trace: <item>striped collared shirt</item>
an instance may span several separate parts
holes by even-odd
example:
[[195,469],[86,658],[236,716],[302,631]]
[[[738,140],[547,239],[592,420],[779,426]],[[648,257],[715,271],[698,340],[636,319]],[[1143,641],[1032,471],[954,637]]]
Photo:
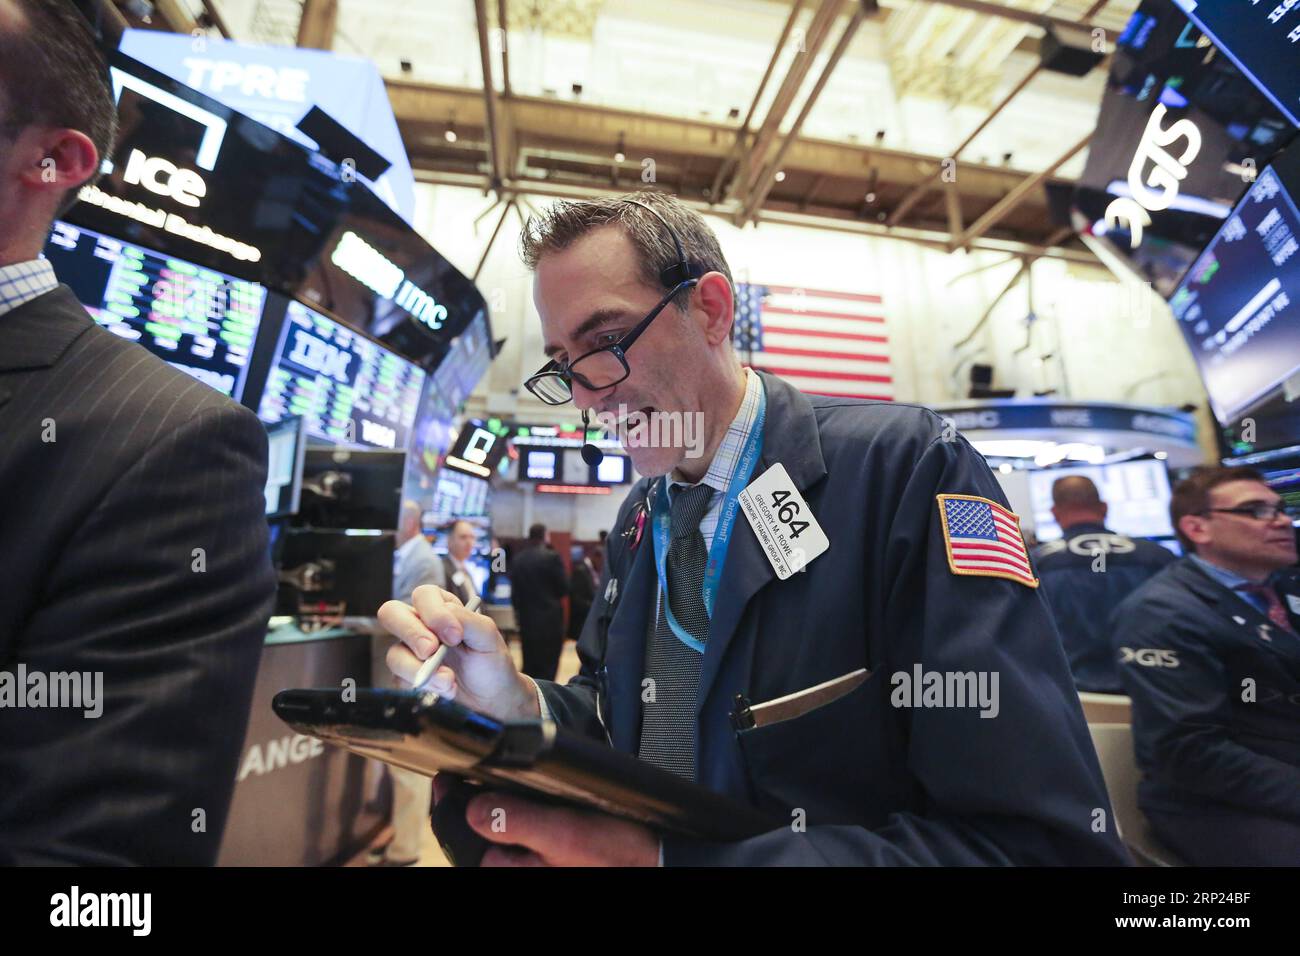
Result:
[[[739,464],[743,450],[753,428],[761,399],[763,386],[760,378],[750,369],[746,367],[746,390],[739,409],[722,440],[701,482],[713,489],[708,509],[701,520],[700,528],[707,549],[711,547],[725,493]],[[690,486],[675,471],[669,484],[669,503],[676,491]]]
[[34,299],[55,289],[59,284],[52,266],[46,259],[36,259],[0,267],[0,317]]

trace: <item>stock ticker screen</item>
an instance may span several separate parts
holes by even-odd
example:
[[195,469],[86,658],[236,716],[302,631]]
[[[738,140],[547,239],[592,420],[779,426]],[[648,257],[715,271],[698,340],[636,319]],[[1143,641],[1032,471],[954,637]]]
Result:
[[110,332],[144,346],[155,355],[237,401],[241,398],[250,355],[266,302],[266,291],[260,284],[239,279],[58,220],[43,250],[60,281],[68,285],[95,321]]
[[1196,259],[1168,301],[1201,371],[1214,413],[1224,425],[1256,408],[1285,383],[1288,395],[1295,392],[1300,364],[1300,211],[1297,207],[1297,177],[1289,175],[1297,157],[1289,155],[1273,167],[1263,169],[1201,255]]
[[405,451],[416,414],[425,377],[423,370],[357,332],[293,300],[289,305],[257,413],[264,422],[275,422],[292,415],[303,415],[309,435],[331,442]]

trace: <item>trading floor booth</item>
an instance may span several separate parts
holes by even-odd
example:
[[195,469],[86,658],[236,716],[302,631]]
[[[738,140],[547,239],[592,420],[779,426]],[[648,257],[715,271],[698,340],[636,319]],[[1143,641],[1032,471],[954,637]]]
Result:
[[384,158],[361,170],[351,156],[365,157],[365,146],[308,100],[294,107],[314,137],[285,135],[118,51],[109,58],[121,132],[98,183],[82,188],[78,202],[54,225],[44,251],[60,280],[70,286],[97,322],[253,410],[268,427],[270,454],[266,509],[280,589],[266,644],[220,863],[317,865],[353,854],[382,822],[383,804],[375,798],[375,765],[291,732],[270,710],[273,693],[288,687],[370,685],[373,613],[391,596],[395,537],[403,497],[430,508],[458,409],[492,360],[493,344],[485,300],[473,284],[415,232],[371,187],[372,180],[393,178]]

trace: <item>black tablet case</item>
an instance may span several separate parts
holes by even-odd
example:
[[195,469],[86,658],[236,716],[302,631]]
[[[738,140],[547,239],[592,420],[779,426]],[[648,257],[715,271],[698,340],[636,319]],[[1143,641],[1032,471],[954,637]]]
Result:
[[551,721],[501,722],[424,691],[360,689],[347,693],[356,700],[345,700],[341,688],[283,690],[272,700],[275,713],[297,731],[343,747],[355,753],[427,775],[445,771],[499,789],[523,793],[549,801],[584,806],[643,823],[662,831],[711,840],[737,840],[775,829],[783,822],[587,737],[568,731]]

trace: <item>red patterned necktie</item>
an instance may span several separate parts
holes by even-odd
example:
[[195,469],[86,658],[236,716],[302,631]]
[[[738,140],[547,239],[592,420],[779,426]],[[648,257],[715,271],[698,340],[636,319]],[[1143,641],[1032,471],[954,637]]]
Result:
[[1277,592],[1272,586],[1264,584],[1244,584],[1236,586],[1236,590],[1247,593],[1257,594],[1264,598],[1268,606],[1267,615],[1274,624],[1287,631],[1294,633],[1294,629]]

